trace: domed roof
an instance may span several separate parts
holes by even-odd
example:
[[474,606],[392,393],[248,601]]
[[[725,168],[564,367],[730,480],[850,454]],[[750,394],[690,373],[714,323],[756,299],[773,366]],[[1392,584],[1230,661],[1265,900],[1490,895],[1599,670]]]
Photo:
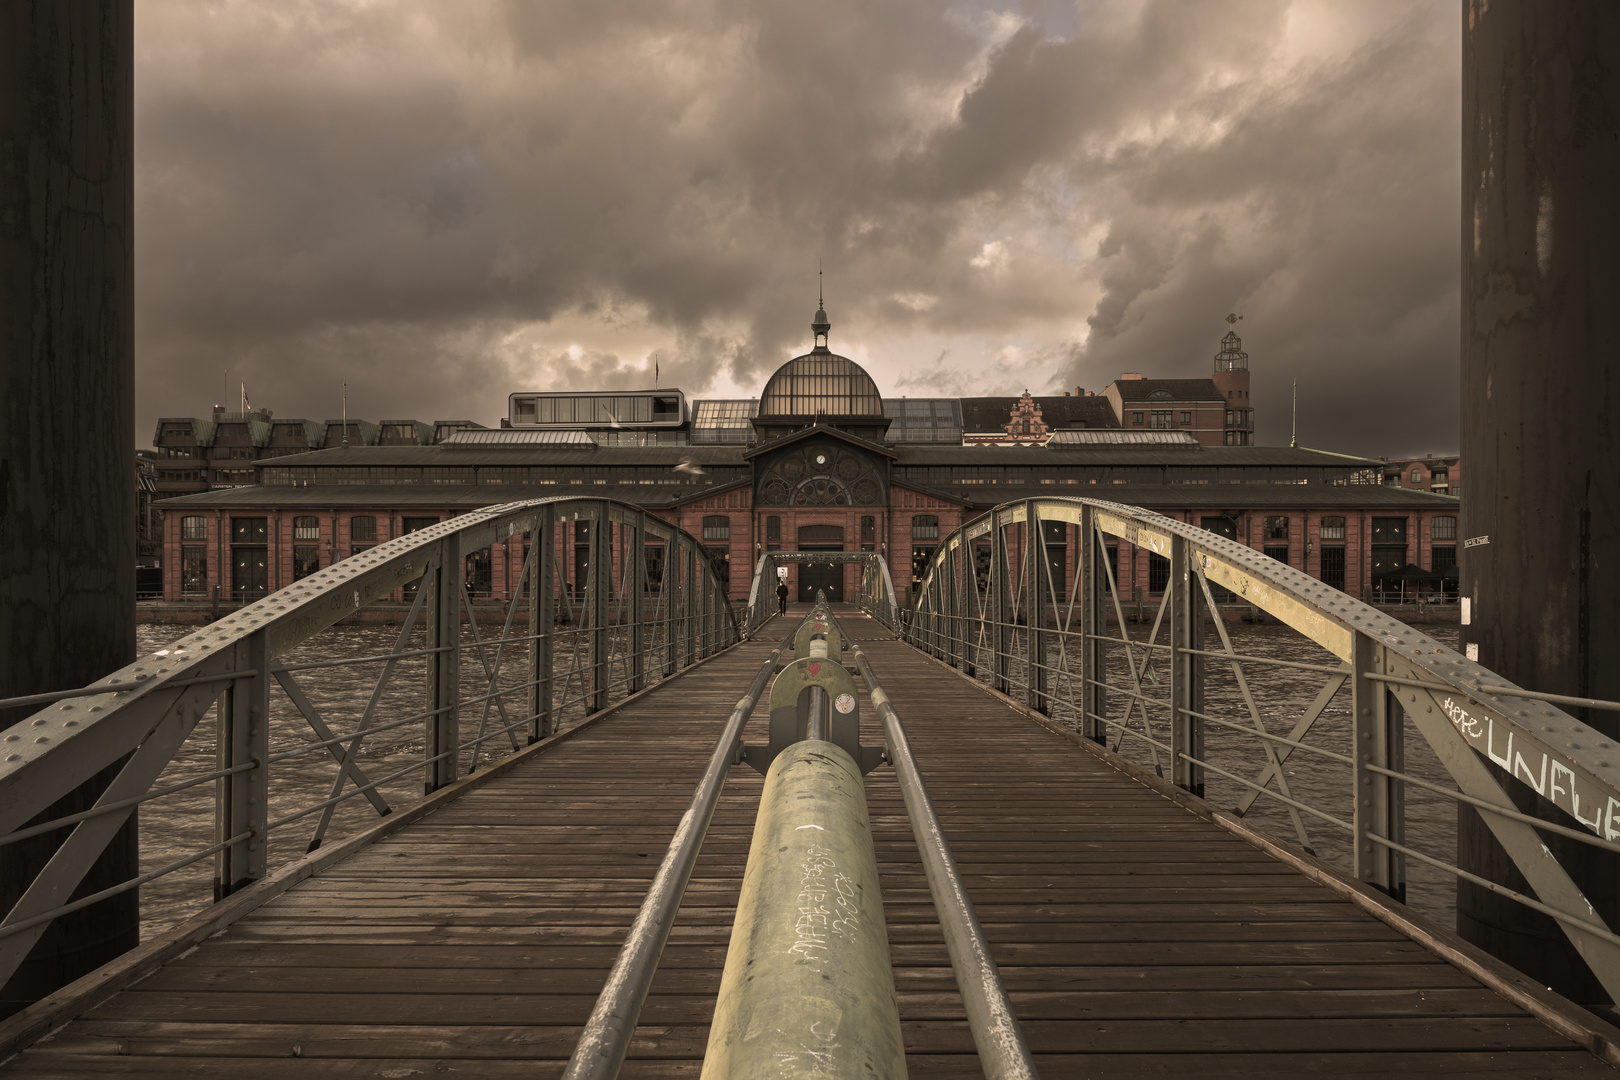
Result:
[[758,416],[883,416],[882,400],[875,383],[868,373],[853,361],[828,351],[823,347],[811,353],[794,358],[778,369],[766,384],[760,398]]

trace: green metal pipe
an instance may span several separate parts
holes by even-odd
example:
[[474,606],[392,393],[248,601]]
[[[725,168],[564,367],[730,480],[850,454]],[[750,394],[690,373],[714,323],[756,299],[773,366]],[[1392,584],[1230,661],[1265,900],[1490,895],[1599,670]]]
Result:
[[834,743],[804,739],[779,753],[767,774],[702,1073],[703,1080],[756,1080],[761,1077],[906,1077],[906,1068],[878,878],[861,773],[853,758]]

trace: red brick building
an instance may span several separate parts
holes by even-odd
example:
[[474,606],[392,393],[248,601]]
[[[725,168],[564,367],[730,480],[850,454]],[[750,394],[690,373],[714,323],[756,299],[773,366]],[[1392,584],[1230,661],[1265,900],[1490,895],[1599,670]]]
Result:
[[[1091,426],[1106,407],[1103,395],[1034,399],[884,399],[867,371],[826,347],[830,323],[818,309],[815,347],[775,371],[756,401],[697,402],[689,416],[679,391],[654,390],[665,418],[645,434],[616,419],[608,430],[592,431],[545,403],[568,396],[568,416],[585,415],[585,395],[519,394],[535,421],[505,428],[435,432],[432,441],[403,421],[369,426],[344,447],[340,431],[290,433],[325,448],[255,460],[258,484],[207,491],[164,502],[164,595],[167,600],[254,599],[376,543],[475,508],[527,498],[564,495],[629,501],[699,537],[736,600],[746,599],[756,558],[765,551],[873,551],[885,555],[896,585],[904,591],[945,535],[984,509],[1010,500],[1084,494],[1140,505],[1233,537],[1347,591],[1359,592],[1407,562],[1429,567],[1454,547],[1456,500],[1446,496],[1349,481],[1378,462],[1309,450],[1209,443],[1217,424]],[[468,558],[466,578],[475,593],[505,598],[517,584],[524,541],[517,537]],[[856,587],[855,571],[818,564],[794,568],[793,584],[805,595],[820,586],[836,597]],[[1164,585],[1152,558],[1126,554],[1118,572],[1126,598],[1155,595]],[[997,443],[964,444],[965,428],[991,408],[991,402],[1012,429]],[[1072,571],[1076,539],[1058,524],[1047,539],[1065,575]],[[572,581],[577,559],[572,532],[563,530],[558,564]],[[608,406],[614,418],[637,414],[636,395],[615,394]],[[1228,384],[1210,391],[1246,395],[1247,369],[1232,367]],[[1198,389],[1175,401],[1209,408]],[[380,436],[389,426],[400,428],[390,446]],[[1138,380],[1151,388],[1185,380]]]

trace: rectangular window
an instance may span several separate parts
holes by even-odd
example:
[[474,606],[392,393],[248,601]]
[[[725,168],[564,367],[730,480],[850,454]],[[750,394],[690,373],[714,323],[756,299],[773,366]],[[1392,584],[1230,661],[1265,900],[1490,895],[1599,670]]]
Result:
[[320,569],[319,562],[319,547],[314,545],[299,545],[292,548],[292,579],[296,581],[314,574]]
[[1285,515],[1271,515],[1264,518],[1264,528],[1263,539],[1270,541],[1279,540],[1286,541],[1289,537],[1289,518]]
[[914,545],[912,553],[912,585],[911,589],[913,596],[920,588],[928,567],[937,549],[936,545]]
[[491,548],[483,548],[464,557],[464,581],[471,595],[475,597],[487,597],[491,595],[493,581]]
[[196,547],[182,547],[181,552],[181,592],[188,594],[198,594],[208,592],[207,548],[198,546]]
[[1346,522],[1344,516],[1323,516],[1320,522],[1320,538],[1325,541],[1330,540],[1344,540],[1346,536]]
[[377,522],[375,516],[355,516],[350,518],[350,529],[351,539],[355,541],[375,541],[377,537]]
[[200,516],[189,516],[181,518],[181,540],[207,540],[207,518]]
[[1456,545],[1434,545],[1431,550],[1431,570],[1436,573],[1444,574],[1448,570],[1456,565]]
[[933,515],[915,515],[912,519],[911,533],[913,540],[937,540],[939,536],[939,526],[938,517]]
[[729,539],[729,517],[716,515],[703,517],[702,538],[707,541]]
[[1343,590],[1345,585],[1346,561],[1346,547],[1334,545],[1324,545],[1320,550],[1320,576],[1323,583],[1332,588]]
[[1144,412],[1132,412],[1132,424],[1139,426],[1144,423]]
[[1148,592],[1153,593],[1163,593],[1168,584],[1170,571],[1169,560],[1165,557],[1149,552]]
[[702,549],[721,584],[723,590],[729,591],[730,573],[730,547],[704,546]]
[[766,541],[780,544],[781,538],[781,518],[778,516],[768,516],[766,519]]
[[320,540],[319,519],[313,516],[298,516],[293,519],[293,540]]
[[872,544],[876,542],[876,531],[875,516],[867,515],[861,517],[860,528],[860,539],[863,544]]
[[1431,487],[1443,487],[1448,486],[1449,480],[1449,468],[1436,468],[1430,470],[1430,481]]
[[1431,518],[1431,535],[1433,540],[1455,540],[1457,535],[1457,517],[1449,515],[1439,515]]
[[1151,422],[1150,427],[1157,429],[1169,429],[1173,427],[1172,419],[1173,413],[1171,410],[1153,410],[1151,414]]
[[1289,548],[1287,544],[1281,545],[1266,545],[1264,548],[1264,554],[1268,557],[1287,565],[1289,560]]
[[1190,425],[1192,422],[1192,412],[1183,410],[1180,414],[1180,421],[1182,425]]

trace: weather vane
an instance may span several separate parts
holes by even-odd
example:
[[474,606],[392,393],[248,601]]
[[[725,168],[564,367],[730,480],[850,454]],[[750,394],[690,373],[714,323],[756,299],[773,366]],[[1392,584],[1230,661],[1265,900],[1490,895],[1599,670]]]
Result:
[[1235,313],[1230,313],[1224,318],[1227,322],[1235,327],[1235,323],[1243,318],[1242,316]]

